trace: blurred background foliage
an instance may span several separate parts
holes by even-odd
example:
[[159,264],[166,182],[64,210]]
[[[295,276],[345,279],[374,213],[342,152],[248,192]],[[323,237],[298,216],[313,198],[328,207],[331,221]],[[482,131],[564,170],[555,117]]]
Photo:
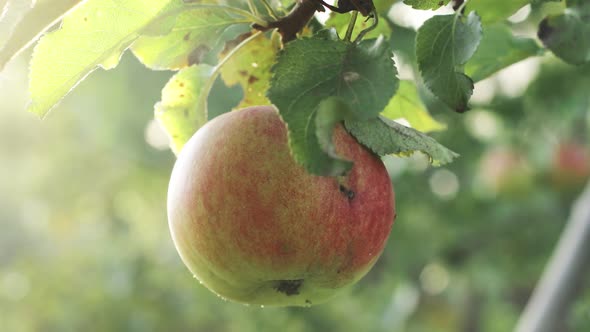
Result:
[[[385,252],[372,271],[356,285],[328,303],[310,308],[262,308],[225,302],[201,286],[181,263],[169,235],[166,217],[166,189],[175,156],[167,149],[167,140],[153,120],[152,108],[171,72],[150,72],[127,53],[118,69],[107,72],[99,70],[88,78],[43,122],[24,112],[28,53],[14,60],[0,76],[0,331],[441,331],[511,331],[563,228],[572,203],[590,174],[590,141],[588,136],[590,103],[590,66],[572,68],[549,54],[521,62],[476,85],[473,110],[464,115],[454,114],[423,91],[423,96],[434,116],[449,129],[432,135],[462,156],[446,168],[430,168],[424,156],[416,155],[408,159],[384,158],[396,190],[398,216]],[[394,27],[391,38],[402,78],[414,78],[413,40],[422,12],[401,12],[411,10],[394,5],[388,23]],[[587,331],[590,326],[590,277],[559,331]],[[217,84],[210,100],[211,107],[230,107],[240,99],[241,90]],[[532,36],[540,16],[528,11],[511,18],[515,32]]]

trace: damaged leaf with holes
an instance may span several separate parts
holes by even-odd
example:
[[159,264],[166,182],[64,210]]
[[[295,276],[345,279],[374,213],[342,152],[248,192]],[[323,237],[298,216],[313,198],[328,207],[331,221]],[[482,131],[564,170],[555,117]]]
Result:
[[225,39],[229,39],[232,35],[230,30],[228,36],[224,32],[237,25],[246,26],[252,22],[249,17],[224,6],[191,4],[191,6],[181,11],[176,15],[171,15],[166,19],[172,21],[174,25],[165,34],[159,35],[149,32],[137,40],[132,47],[133,52],[140,61],[152,69],[180,69],[195,64],[199,64],[213,47],[219,44]]
[[34,49],[30,65],[30,76],[29,91],[31,99],[27,110],[40,116],[44,116],[85,77],[99,67],[106,69],[112,69],[118,64],[122,54],[156,18],[161,17],[172,11],[180,5],[177,1],[141,0],[123,0],[119,1],[109,0],[89,0],[76,7],[73,12],[65,17],[59,28],[44,35]]
[[[221,77],[227,86],[239,85],[242,89],[243,93],[243,98],[235,108],[239,109],[250,106],[261,105],[268,105],[270,102],[265,94],[270,85],[271,72],[270,69],[275,62],[277,52],[279,46],[263,34],[261,34],[252,40],[237,51],[221,68]],[[232,41],[226,44],[226,49],[219,54],[219,60],[223,59],[235,46],[251,35],[251,33],[247,33]]]
[[206,123],[208,118],[206,104],[207,94],[203,92],[212,75],[212,68],[207,65],[197,65],[184,69],[180,71],[170,79],[162,91],[161,101],[155,105],[155,117],[162,126],[169,137],[171,141],[171,147],[175,154],[179,153],[184,145],[202,125]]

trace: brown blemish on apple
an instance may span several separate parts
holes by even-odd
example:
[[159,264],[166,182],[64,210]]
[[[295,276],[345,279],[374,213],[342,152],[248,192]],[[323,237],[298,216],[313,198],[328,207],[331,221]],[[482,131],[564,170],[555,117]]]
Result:
[[303,283],[304,279],[297,279],[295,280],[277,280],[275,285],[274,288],[277,292],[283,293],[288,296],[297,295],[299,294],[299,290],[301,287]]
[[340,192],[344,194],[349,200],[352,200],[355,196],[355,192],[352,190],[348,188],[341,184],[340,183],[339,188]]

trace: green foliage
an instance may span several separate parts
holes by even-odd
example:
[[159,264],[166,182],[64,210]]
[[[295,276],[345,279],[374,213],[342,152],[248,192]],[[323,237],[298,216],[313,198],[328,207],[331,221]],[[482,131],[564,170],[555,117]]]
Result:
[[323,99],[333,96],[339,97],[348,104],[352,114],[357,119],[369,119],[377,116],[394,94],[398,83],[389,45],[382,39],[367,40],[357,44],[339,40],[333,30],[328,30],[318,36],[290,42],[279,55],[273,70],[273,76],[268,94],[269,99],[279,109],[281,116],[289,128],[289,143],[295,159],[303,165],[312,173],[323,175],[341,175],[345,170],[335,164],[339,164],[321,150],[316,134],[315,117],[320,103]]
[[449,0],[404,0],[404,3],[411,6],[416,9],[421,9],[425,10],[430,9],[436,9],[449,3],[451,1]]
[[335,127],[348,118],[354,118],[353,112],[345,101],[339,97],[328,97],[319,103],[315,120],[316,137],[323,152],[327,154],[332,160],[332,168],[336,174],[341,172],[344,173],[352,167],[352,162],[342,158],[337,154],[335,146],[332,141],[332,134]]
[[463,112],[468,110],[468,101],[473,91],[473,81],[458,68],[468,61],[475,52],[479,44],[482,33],[482,28],[479,17],[473,12],[465,18],[454,15],[444,15],[436,16],[427,21],[418,31],[416,42],[416,53],[418,65],[425,85],[441,100],[457,112]]
[[468,1],[466,7],[466,11],[476,11],[484,24],[492,24],[506,19],[512,15],[518,10],[530,2],[530,0],[514,0],[508,1],[486,0],[477,0],[475,1]]
[[[474,330],[490,332],[511,330],[547,260],[575,196],[552,186],[549,171],[553,145],[567,138],[588,142],[590,87],[589,2],[584,0],[473,0],[465,2],[464,13],[433,17],[416,32],[399,26],[387,13],[396,0],[375,1],[380,23],[359,45],[337,39],[334,34],[301,39],[333,26],[342,38],[350,15],[333,14],[325,25],[314,19],[296,40],[281,46],[276,30],[245,34],[253,23],[264,26],[275,19],[261,1],[97,0],[44,0],[30,1],[0,0],[0,68],[14,57],[0,76],[0,183],[8,190],[0,191],[0,328],[7,331],[200,331],[461,331],[475,324]],[[367,277],[336,300],[310,310],[253,308],[222,301],[195,283],[180,261],[169,238],[165,218],[165,191],[174,155],[150,148],[144,139],[155,126],[147,126],[162,86],[162,96],[154,115],[167,132],[176,154],[197,129],[216,115],[248,105],[274,103],[288,123],[294,155],[321,174],[339,174],[350,166],[333,152],[330,132],[341,123],[363,144],[382,156],[394,182],[399,213],[388,248]],[[482,156],[499,145],[515,148],[530,165],[533,178],[517,197],[491,192],[478,185]],[[59,106],[60,113],[41,125],[16,110],[25,107],[25,63],[16,55],[43,34],[30,63],[30,111],[43,116],[77,85],[77,90]],[[529,57],[538,57],[527,89],[505,95],[512,82],[494,74]],[[563,317],[565,331],[585,332],[590,323],[588,282],[573,309]],[[446,109],[467,110],[474,83],[492,78],[480,86],[492,101],[477,101],[478,109],[461,116]],[[421,9],[438,9],[451,1],[405,0],[405,4]],[[290,12],[295,0],[267,1],[279,18]],[[525,21],[511,24],[505,19],[529,2],[533,7]],[[174,69],[177,73],[148,71],[123,52],[128,49],[150,69]],[[453,163],[441,169],[426,168],[425,160],[413,150],[427,154],[435,165]],[[353,38],[373,21],[357,20]],[[391,57],[393,48],[399,57],[400,83]],[[424,133],[434,131],[437,140],[461,154],[461,158]],[[94,69],[115,67],[123,55],[120,68],[106,73]],[[207,103],[213,97],[222,108],[210,110]],[[538,44],[531,34],[541,21]],[[422,84],[435,95],[417,93]],[[390,121],[404,119],[412,128]],[[565,61],[559,62],[546,49]]]
[[490,76],[500,70],[520,61],[528,58],[532,56],[541,55],[543,51],[533,39],[519,37],[515,37],[507,26],[503,24],[496,24],[487,27],[479,46],[473,57],[469,60],[465,66],[465,71],[467,75],[477,82]]
[[140,36],[140,31],[152,23],[155,18],[173,7],[176,1],[138,0],[113,1],[107,0],[89,0],[65,18],[59,30],[51,32],[42,37],[35,49],[31,62],[30,87],[31,101],[28,110],[40,116],[44,116],[76,85],[85,77],[99,66],[105,69],[112,69],[117,65],[123,51]]
[[[4,67],[7,62],[31,42],[37,39],[42,32],[50,25],[58,20],[69,10],[81,3],[81,0],[56,0],[22,1],[4,0],[4,6],[1,0],[0,3],[0,21],[0,70]],[[13,11],[16,6],[17,11]],[[6,13],[2,12],[6,9]]]
[[[263,27],[270,24],[268,18],[287,13],[278,3],[247,5],[242,2],[193,1],[141,2],[130,0],[113,3],[108,0],[89,0],[67,15],[60,28],[44,36],[36,48],[31,63],[30,86],[31,100],[29,110],[43,116],[87,75],[98,67],[109,69],[115,67],[123,51],[130,48],[138,59],[149,68],[181,70],[200,63],[214,64],[206,82],[203,75],[194,78],[190,100],[181,99],[179,94],[171,93],[169,84],[164,90],[165,100],[156,106],[158,117],[174,141],[174,151],[178,152],[182,145],[208,118],[207,99],[219,74],[226,86],[239,86],[243,93],[242,101],[233,108],[274,102],[288,126],[291,148],[296,159],[311,172],[324,175],[341,174],[346,169],[329,165],[339,162],[327,155],[316,137],[330,137],[331,125],[317,131],[315,118],[320,102],[326,98],[338,97],[347,104],[354,117],[365,120],[374,119],[380,113],[392,119],[403,118],[419,131],[440,130],[444,128],[431,117],[422,105],[415,82],[406,82],[399,96],[395,97],[398,81],[387,43],[372,44],[364,41],[356,45],[339,41],[335,34],[323,33],[327,47],[318,43],[298,50],[299,41],[288,43],[277,59],[276,54],[281,45],[277,38],[261,35],[253,38],[251,32],[240,35],[251,22]],[[472,11],[467,17],[461,14],[436,16],[426,22],[418,31],[415,50],[418,67],[424,85],[449,107],[459,112],[467,111],[469,98],[473,92],[473,81],[479,81],[512,64],[531,56],[541,54],[541,50],[532,40],[514,37],[508,27],[488,24],[503,20],[524,5],[526,1],[474,1],[467,3],[467,11],[476,10],[482,19]],[[342,37],[348,27],[348,15],[332,14],[323,27],[335,27]],[[381,36],[391,37],[391,25],[383,15],[377,28],[363,37],[367,40]],[[418,9],[435,9],[447,5],[450,1],[419,1],[405,0],[406,4]],[[61,0],[60,5],[44,18],[59,17],[76,2]],[[352,38],[371,25],[372,20],[356,20]],[[544,42],[558,54],[558,44],[568,42],[553,38]],[[386,0],[375,2],[380,12],[385,13],[392,2]],[[586,47],[582,44],[568,49],[572,56],[585,57],[584,53],[570,50]],[[309,36],[322,28],[320,23],[303,32]],[[569,6],[579,11],[584,8],[580,3],[570,1]],[[171,105],[181,105],[188,113],[180,113]],[[280,69],[271,81],[270,67]],[[398,151],[400,147],[392,146],[384,150]],[[476,53],[483,32],[484,36],[480,50]],[[11,52],[0,52],[0,56],[11,56]],[[217,115],[230,109],[212,111]]]
[[[351,18],[350,15],[345,15],[333,13],[330,17],[326,22],[325,26],[329,28],[335,28],[339,36],[344,37],[349,23]],[[363,37],[366,39],[377,38],[381,35],[388,38],[391,34],[391,30],[389,26],[385,24],[379,24],[376,28],[372,30]],[[351,39],[354,40],[357,38],[359,33],[363,30],[368,28],[372,24],[372,20],[358,19],[355,22],[354,30]],[[385,18],[380,16],[378,21],[386,22]]]
[[430,157],[430,162],[437,166],[443,165],[451,162],[458,155],[438,143],[433,139],[417,131],[382,117],[368,121],[347,121],[346,126],[352,135],[374,152],[382,156],[391,154],[395,154],[405,156],[411,155],[414,151],[420,151],[426,154]]
[[590,3],[584,0],[569,0],[567,3],[567,10],[564,14],[550,16],[543,20],[540,25],[538,35],[546,47],[566,62],[579,65],[585,63],[590,62]]
[[417,87],[411,82],[403,79],[400,83],[399,89],[396,94],[390,101],[381,114],[383,116],[392,120],[400,119],[404,119],[415,129],[422,132],[427,132],[445,130],[447,126],[432,118],[432,117],[421,101]]

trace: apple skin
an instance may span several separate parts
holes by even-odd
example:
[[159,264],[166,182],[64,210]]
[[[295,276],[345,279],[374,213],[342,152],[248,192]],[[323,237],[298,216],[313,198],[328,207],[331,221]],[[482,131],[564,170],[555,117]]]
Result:
[[556,188],[560,190],[574,190],[581,189],[588,180],[590,176],[590,152],[588,148],[579,143],[571,141],[565,141],[557,145],[553,155],[551,174],[552,181]]
[[511,197],[517,197],[525,195],[532,190],[534,182],[534,174],[533,169],[525,157],[515,150],[509,147],[496,147],[485,152],[480,161],[479,165],[478,174],[479,184],[483,186],[486,190],[495,195],[505,195]]
[[247,304],[270,306],[307,306],[325,301],[345,287],[353,284],[368,272],[383,251],[395,217],[394,194],[390,179],[380,158],[362,146],[340,126],[336,127],[333,138],[337,153],[355,163],[350,172],[342,177],[322,177],[309,174],[290,155],[286,127],[275,108],[268,106],[256,106],[220,115],[203,126],[184,146],[173,169],[168,192],[168,216],[170,230],[176,247],[184,263],[201,283],[223,298]]

